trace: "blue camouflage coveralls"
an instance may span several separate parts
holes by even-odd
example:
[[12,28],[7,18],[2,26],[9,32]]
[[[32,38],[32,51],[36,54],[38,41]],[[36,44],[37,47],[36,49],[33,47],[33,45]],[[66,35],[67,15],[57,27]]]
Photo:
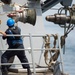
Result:
[[[8,60],[12,57],[16,55],[19,59],[21,62],[22,63],[28,63],[27,56],[26,58],[25,51],[23,50],[10,50],[12,51],[7,50],[2,54],[1,59],[1,63],[8,63]],[[7,43],[9,47],[7,48],[10,49],[24,49],[22,37],[21,39],[21,36],[5,36],[7,37],[3,36],[3,39],[7,39]],[[15,26],[10,28],[9,28],[4,32],[9,35],[15,34],[14,35],[16,34],[20,34],[21,33],[21,29],[19,27]],[[1,66],[2,71],[4,71],[8,70],[8,66],[4,65]],[[23,64],[23,66],[22,64],[23,68],[30,68],[29,64]]]

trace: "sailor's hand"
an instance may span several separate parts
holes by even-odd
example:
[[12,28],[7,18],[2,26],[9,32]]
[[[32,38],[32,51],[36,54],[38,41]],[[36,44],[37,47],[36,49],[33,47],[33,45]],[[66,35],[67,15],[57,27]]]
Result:
[[6,33],[2,31],[0,31],[1,34],[3,34],[3,36],[6,36]]
[[6,34],[7,33],[3,32],[3,36],[6,36]]

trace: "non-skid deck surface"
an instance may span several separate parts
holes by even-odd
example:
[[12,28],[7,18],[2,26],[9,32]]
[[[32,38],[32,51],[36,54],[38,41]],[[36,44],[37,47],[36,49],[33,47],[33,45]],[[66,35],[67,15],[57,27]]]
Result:
[[[9,75],[27,75],[27,73],[15,73],[9,72]],[[36,73],[36,75],[52,75],[54,74],[46,73]],[[33,72],[32,75],[34,75]]]

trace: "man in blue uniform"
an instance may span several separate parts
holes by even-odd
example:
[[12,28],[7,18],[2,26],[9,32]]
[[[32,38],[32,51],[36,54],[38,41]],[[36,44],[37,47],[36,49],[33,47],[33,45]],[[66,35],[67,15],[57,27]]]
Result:
[[[8,63],[9,59],[14,56],[17,55],[17,56],[21,62],[22,63],[28,63],[27,56],[26,58],[25,51],[23,50],[15,50],[18,49],[24,49],[22,37],[21,39],[21,36],[3,36],[3,39],[7,39],[7,43],[9,47],[7,48],[10,49],[16,49],[14,50],[9,50],[11,51],[7,50],[2,54],[1,59],[1,63]],[[21,29],[13,24],[15,24],[15,21],[14,20],[10,18],[10,19],[7,20],[7,23],[8,29],[4,32],[9,35],[14,35],[12,34],[16,35],[20,35],[21,31]],[[1,66],[2,74],[3,75],[8,75],[8,66],[7,65],[3,65]],[[29,64],[22,64],[23,68],[26,68],[28,73],[26,74],[31,75],[30,67]]]

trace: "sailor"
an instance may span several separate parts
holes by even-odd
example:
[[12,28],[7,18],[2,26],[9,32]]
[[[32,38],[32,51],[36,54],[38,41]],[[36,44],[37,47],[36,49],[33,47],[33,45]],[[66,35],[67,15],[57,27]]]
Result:
[[[21,61],[21,63],[28,63],[28,60],[25,54],[25,51],[23,50],[24,49],[24,46],[23,46],[23,41],[21,36],[3,36],[2,38],[5,40],[5,39],[7,39],[7,43],[9,47],[8,47],[8,49],[15,49],[15,50],[10,50],[10,51],[9,50],[6,50],[2,55],[1,57],[1,63],[8,63],[9,60],[12,57],[16,55],[19,59]],[[14,35],[20,35],[21,32],[21,29],[18,26],[15,26],[15,21],[14,20],[10,18],[10,19],[7,20],[7,26],[8,26],[8,29],[5,31],[6,34],[8,34],[8,35],[13,35],[14,34]],[[1,66],[2,75],[8,75],[8,66],[7,65],[3,65]],[[31,75],[32,74],[30,69],[30,65],[29,64],[22,64],[23,68],[27,69],[27,75]],[[16,50],[16,49],[19,49],[19,50]],[[21,49],[22,49],[22,50]]]

